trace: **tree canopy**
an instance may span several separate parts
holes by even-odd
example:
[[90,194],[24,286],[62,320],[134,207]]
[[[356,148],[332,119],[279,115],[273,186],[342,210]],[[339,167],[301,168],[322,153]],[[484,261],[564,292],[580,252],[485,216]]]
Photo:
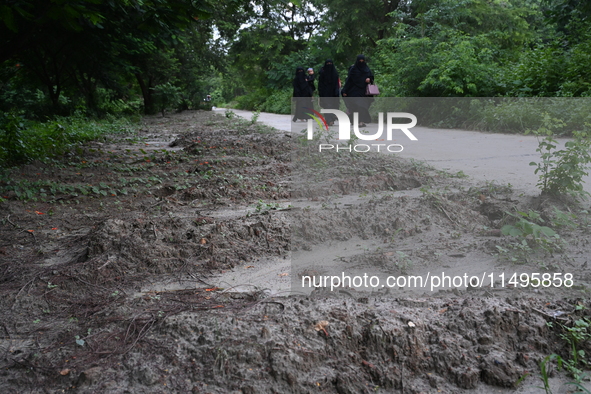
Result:
[[287,111],[294,69],[298,66],[320,68],[328,57],[332,59],[343,77],[359,52],[365,54],[384,95],[397,96],[589,96],[591,91],[591,3],[572,0],[304,0],[297,1],[181,0],[11,0],[0,6],[0,107],[1,111],[18,111],[31,118],[82,111],[88,114],[153,112],[169,109],[197,108],[208,93],[217,105],[230,102],[246,108],[280,112]]

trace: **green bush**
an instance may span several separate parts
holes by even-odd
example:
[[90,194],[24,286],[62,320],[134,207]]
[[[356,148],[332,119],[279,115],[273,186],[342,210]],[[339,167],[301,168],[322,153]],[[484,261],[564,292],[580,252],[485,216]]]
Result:
[[[585,124],[591,124],[591,114],[589,110],[589,100],[581,98],[532,98],[520,97],[512,98],[507,97],[503,98],[479,99],[470,99],[470,107],[466,107],[463,116],[466,121],[465,127],[475,130],[514,133],[524,133],[528,130],[534,130],[544,127],[544,118],[549,117],[553,119],[563,119],[561,129],[553,129],[556,134],[562,136],[571,136]],[[447,117],[444,113],[443,118]]]
[[591,93],[591,72],[588,65],[591,60],[591,34],[587,33],[580,37],[580,42],[575,45],[565,46],[563,40],[559,39],[548,44],[538,46],[522,52],[517,63],[507,72],[508,95],[517,96],[564,97],[588,97]]
[[6,167],[23,164],[33,160],[43,161],[60,156],[69,151],[73,150],[74,146],[86,141],[103,139],[108,135],[128,133],[135,129],[133,125],[128,119],[108,117],[103,120],[90,120],[80,115],[68,117],[61,117],[45,122],[29,121],[16,114],[8,114],[0,117],[0,167]]
[[10,112],[17,109],[26,113],[28,118],[41,119],[47,116],[51,115],[52,111],[50,103],[45,94],[39,89],[22,86],[14,83],[14,81],[8,81],[0,90],[0,111],[6,112]]
[[237,107],[238,109],[247,110],[258,110],[265,102],[270,93],[267,89],[257,89],[245,95],[236,97]]
[[156,108],[164,115],[167,110],[173,109],[177,109],[181,103],[181,90],[179,87],[175,86],[169,82],[163,84],[157,85],[154,89],[154,100],[156,104]]
[[246,95],[240,96],[235,99],[235,102],[230,103],[229,106],[239,109],[254,111],[259,111],[280,114],[291,114],[291,108],[292,88],[286,88],[281,90],[276,90],[260,89]]
[[385,96],[408,97],[483,97],[498,96],[504,92],[500,82],[501,67],[495,57],[498,50],[485,34],[472,36],[448,30],[439,37],[423,37],[409,38],[403,35],[399,38],[384,39],[379,44],[376,56],[375,69],[379,84]]
[[536,251],[542,251],[546,255],[552,256],[554,253],[562,251],[563,246],[563,242],[559,235],[551,228],[544,225],[544,221],[539,213],[531,210],[526,213],[519,211],[515,214],[508,214],[516,219],[515,223],[504,225],[501,229],[501,233],[512,237],[517,241],[509,244],[507,249],[497,245],[499,255],[506,259],[515,263],[528,263],[531,259],[535,258]]
[[562,119],[560,128],[554,128],[553,132],[560,136],[573,136],[576,131],[589,129],[586,125],[591,125],[591,113],[589,109],[589,99],[583,98],[556,97],[551,98],[502,97],[486,98],[392,98],[387,101],[379,101],[372,106],[372,111],[383,111],[393,107],[397,108],[401,111],[413,113],[417,116],[422,126],[445,128],[457,128],[473,130],[509,133],[525,133],[529,130],[536,130],[543,127],[545,116],[554,119]]
[[207,111],[211,111],[213,106],[212,102],[201,101],[198,105],[198,109]]
[[15,164],[25,162],[29,159],[26,143],[23,140],[23,132],[25,129],[25,120],[19,116],[11,113],[2,116],[0,119],[0,163]]
[[559,88],[560,81],[563,79],[562,74],[565,68],[564,59],[564,50],[559,46],[538,46],[532,49],[526,50],[521,54],[518,63],[513,65],[513,69],[508,73],[509,79],[509,90],[508,94],[512,96],[540,96],[542,97],[555,96]]
[[260,111],[281,114],[291,114],[291,100],[293,92],[293,89],[289,88],[289,89],[276,90],[266,98],[265,102],[260,106]]
[[141,101],[138,97],[135,100],[125,101],[117,96],[116,92],[112,90],[98,87],[96,91],[97,99],[97,106],[100,114],[108,114],[122,116],[140,115]]
[[591,163],[591,134],[587,131],[573,131],[573,140],[565,142],[563,149],[558,149],[558,143],[553,137],[555,129],[563,127],[564,123],[558,119],[545,115],[544,120],[544,125],[531,133],[537,136],[539,145],[536,150],[541,156],[541,162],[531,162],[530,165],[536,167],[535,174],[539,174],[539,180],[537,185],[541,190],[543,194],[557,195],[564,194],[571,194],[577,196],[585,196],[589,194],[583,189],[583,177],[588,175],[589,164]]

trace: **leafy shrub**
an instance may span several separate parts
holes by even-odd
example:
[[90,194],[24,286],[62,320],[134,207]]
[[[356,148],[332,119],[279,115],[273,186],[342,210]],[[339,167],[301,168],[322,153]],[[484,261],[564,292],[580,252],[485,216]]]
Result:
[[266,89],[257,89],[245,95],[236,97],[237,107],[238,109],[247,110],[256,110],[260,108],[264,104],[268,97],[270,92]]
[[415,97],[413,98],[390,98],[386,100],[379,100],[371,107],[372,111],[383,112],[395,107],[401,111],[413,113],[417,116],[422,126],[445,128],[457,128],[486,131],[510,133],[525,133],[529,130],[536,130],[543,127],[545,116],[554,119],[564,119],[560,128],[553,127],[553,133],[562,136],[573,136],[575,131],[583,129],[582,125],[591,124],[591,115],[588,98],[557,98],[495,97],[489,98],[451,97],[433,98]]
[[561,47],[547,46],[538,46],[532,49],[524,51],[521,55],[518,62],[514,66],[512,71],[508,73],[510,89],[508,93],[513,96],[543,96],[541,97],[555,96],[558,90],[560,82],[563,78],[561,75],[564,71],[564,53]]
[[246,95],[237,97],[235,103],[233,103],[236,108],[245,110],[267,112],[281,114],[291,114],[291,100],[293,92],[291,88],[286,88],[279,90],[274,90],[260,89]]
[[450,30],[438,37],[417,37],[409,38],[403,35],[399,38],[384,39],[378,46],[376,66],[377,75],[380,79],[384,95],[403,97],[456,97],[461,96],[484,97],[497,96],[503,93],[503,88],[500,83],[500,67],[494,55],[498,50],[486,35],[469,36]]
[[40,89],[33,89],[15,84],[14,81],[8,81],[0,90],[0,111],[9,112],[17,109],[27,114],[27,117],[35,119],[41,119],[51,114],[51,105],[45,94]]
[[4,162],[8,164],[17,164],[27,161],[28,155],[25,143],[23,141],[23,135],[25,120],[17,115],[11,113],[3,116],[1,120],[0,129],[0,163]]
[[[547,357],[540,365],[542,374],[542,378],[546,392],[550,393],[545,365],[549,361],[556,360],[559,371],[563,366],[567,372],[575,378],[575,382],[566,383],[581,389],[576,393],[588,393],[589,391],[582,384],[584,380],[588,380],[588,376],[585,372],[589,367],[588,352],[591,341],[591,320],[585,316],[567,324],[562,324],[559,322],[548,322],[547,326],[553,328],[555,327],[560,330],[559,337],[563,339],[569,350],[569,357],[564,358],[557,354],[553,354]],[[582,305],[577,305],[575,310],[581,310],[585,308]]]
[[198,103],[198,109],[202,110],[211,111],[213,107],[213,106],[212,102],[210,102],[202,101]]
[[557,95],[561,96],[576,97],[578,96],[587,97],[591,96],[591,71],[588,66],[591,61],[591,35],[588,31],[584,33],[585,40],[574,46],[568,53],[566,57],[566,69],[562,71],[562,82]]
[[167,110],[173,109],[177,109],[181,102],[181,89],[169,82],[163,84],[157,85],[154,89],[154,99],[157,109],[164,115]]
[[442,97],[449,96],[490,96],[497,95],[499,91],[497,84],[498,67],[494,62],[494,53],[490,48],[494,46],[488,41],[484,35],[474,37],[459,35],[454,35],[450,40],[438,43],[435,47],[431,59],[433,67],[428,73],[418,87],[421,95]]
[[101,114],[107,114],[128,116],[140,114],[141,102],[138,97],[138,99],[127,101],[116,97],[116,92],[112,90],[98,87],[96,92],[97,96],[97,105],[98,109]]
[[134,128],[131,122],[123,118],[116,118],[110,117],[100,121],[88,119],[80,115],[68,117],[60,117],[50,121],[44,122],[29,121],[15,114],[9,114],[0,118],[0,166],[4,167],[22,164],[34,160],[42,161],[62,155],[67,152],[73,150],[74,146],[86,141],[101,139],[108,135],[130,133]]
[[264,102],[260,107],[260,111],[281,114],[291,114],[291,100],[293,92],[294,91],[290,88],[280,90],[276,90],[268,96]]
[[591,134],[587,131],[573,131],[573,140],[565,142],[564,149],[558,149],[559,144],[553,137],[553,129],[564,127],[564,122],[546,115],[544,119],[544,126],[532,132],[538,137],[538,148],[535,150],[541,154],[541,162],[531,162],[529,166],[536,166],[535,174],[539,174],[538,186],[544,194],[558,195],[563,194],[571,194],[577,196],[589,195],[583,188],[583,176],[589,175],[587,171],[591,162]]
[[513,96],[572,97],[589,96],[591,89],[591,72],[587,66],[591,60],[591,34],[586,32],[580,36],[581,41],[575,45],[565,47],[563,40],[559,39],[543,46],[539,45],[531,49],[522,52],[517,63],[511,69],[507,70],[508,94]]
[[507,259],[516,263],[528,263],[537,250],[542,250],[545,254],[549,255],[562,250],[563,243],[559,235],[551,228],[544,225],[544,221],[539,213],[531,210],[528,213],[518,211],[516,215],[509,213],[509,215],[517,219],[515,223],[506,225],[501,228],[502,234],[510,236],[516,239],[516,242],[509,245],[509,250],[497,245],[498,252]]

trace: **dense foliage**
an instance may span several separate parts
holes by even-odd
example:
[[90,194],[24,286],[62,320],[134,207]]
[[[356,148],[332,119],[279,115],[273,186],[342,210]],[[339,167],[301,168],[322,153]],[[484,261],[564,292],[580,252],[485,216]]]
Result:
[[[296,66],[320,68],[327,58],[333,59],[343,79],[358,52],[366,55],[384,95],[420,97],[469,97],[591,96],[591,3],[574,0],[346,0],[254,1],[232,0],[13,0],[0,6],[0,111],[21,118],[43,120],[58,115],[84,114],[89,116],[122,115],[162,112],[230,103],[241,108],[283,113],[290,112],[291,81]],[[210,103],[202,100],[209,94],[214,98]]]
[[[591,4],[574,0],[402,0],[325,1],[311,0],[284,11],[281,18],[267,14],[264,22],[259,18],[251,19],[251,25],[238,34],[238,41],[229,43],[229,63],[234,75],[243,75],[240,79],[245,95],[237,99],[238,106],[249,109],[276,107],[276,98],[289,96],[294,69],[298,66],[320,68],[326,58],[333,58],[343,80],[357,53],[366,54],[383,93],[388,96],[415,97],[576,97],[591,95],[591,21]],[[289,112],[288,104],[282,104],[283,112]]]

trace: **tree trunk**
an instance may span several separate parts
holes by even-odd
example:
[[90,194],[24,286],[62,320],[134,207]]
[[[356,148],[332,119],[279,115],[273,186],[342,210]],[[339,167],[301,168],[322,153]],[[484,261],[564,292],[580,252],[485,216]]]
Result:
[[86,111],[95,115],[103,116],[103,114],[99,112],[96,94],[96,80],[93,80],[92,76],[91,76],[86,73],[79,67],[73,70],[72,78],[76,83],[80,92],[84,96],[86,103]]
[[61,88],[59,84],[53,85],[50,80],[50,82],[46,84],[48,89],[48,94],[51,101],[54,113],[61,113],[60,110],[59,98],[61,93]]
[[150,85],[150,80],[147,85],[141,75],[141,74],[137,73],[136,78],[141,89],[144,101],[144,114],[155,114],[155,105],[153,95],[153,90]]

